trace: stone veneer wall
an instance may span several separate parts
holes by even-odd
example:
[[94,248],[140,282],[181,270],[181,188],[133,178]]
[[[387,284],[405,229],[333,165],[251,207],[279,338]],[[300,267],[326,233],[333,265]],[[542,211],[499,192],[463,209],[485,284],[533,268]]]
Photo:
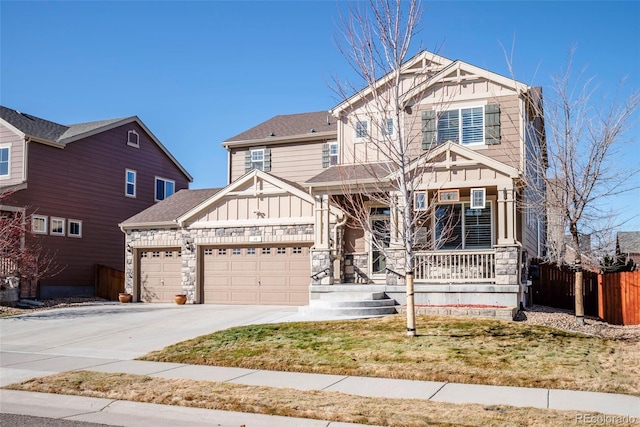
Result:
[[[134,248],[175,247],[181,247],[182,268],[181,279],[183,292],[188,296],[188,302],[195,303],[196,293],[197,269],[197,246],[203,246],[227,244],[231,245],[246,244],[253,244],[258,245],[274,243],[284,243],[289,244],[298,242],[308,244],[313,242],[314,236],[314,229],[313,224],[304,224],[300,225],[279,225],[217,228],[179,229],[155,229],[126,231],[126,245]],[[125,291],[133,294],[134,276],[134,251],[127,251],[125,263]],[[250,241],[251,237],[260,237],[260,240]]]

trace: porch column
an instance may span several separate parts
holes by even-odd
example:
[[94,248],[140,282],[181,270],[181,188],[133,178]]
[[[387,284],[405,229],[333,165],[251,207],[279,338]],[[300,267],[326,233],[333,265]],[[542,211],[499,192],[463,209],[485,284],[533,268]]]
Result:
[[507,217],[506,226],[507,226],[506,233],[506,239],[508,244],[515,244],[515,192],[513,188],[506,190],[507,197],[506,206],[506,213]]
[[328,196],[320,195],[315,195],[315,238],[314,247],[317,249],[330,249],[330,216]]
[[498,207],[497,224],[497,245],[503,245],[507,244],[505,229],[506,229],[505,204],[506,200],[505,201],[506,189],[498,189],[498,198],[497,203]]

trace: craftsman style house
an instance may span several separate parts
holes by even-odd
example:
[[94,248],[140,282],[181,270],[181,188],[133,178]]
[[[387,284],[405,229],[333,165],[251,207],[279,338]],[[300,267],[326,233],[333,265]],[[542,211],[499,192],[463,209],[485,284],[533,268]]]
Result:
[[137,116],[65,126],[5,107],[0,107],[0,191],[6,195],[2,202],[1,210],[5,212],[21,212],[31,219],[32,236],[28,236],[46,257],[50,257],[55,265],[56,275],[42,278],[39,284],[21,287],[22,297],[88,296],[94,294],[95,269],[98,264],[119,270],[124,270],[124,239],[118,225],[123,220],[169,196],[176,191],[187,188],[193,179]]
[[[120,224],[132,249],[127,259],[128,283],[136,300],[167,301],[172,292],[186,293],[193,303],[255,303],[303,305],[325,293],[362,288],[384,293],[401,304],[405,303],[402,207],[409,202],[413,210],[422,212],[420,245],[415,246],[415,304],[435,306],[483,306],[517,308],[522,300],[529,260],[541,256],[544,245],[544,219],[527,207],[533,201],[524,183],[525,174],[541,173],[528,167],[529,156],[543,156],[542,91],[458,60],[454,61],[423,51],[403,65],[403,106],[399,118],[387,118],[388,112],[376,109],[368,88],[327,112],[277,116],[222,143],[228,152],[228,187],[204,192],[183,191]],[[391,183],[398,181],[399,169],[369,138],[376,133],[391,139],[400,133],[416,143],[407,147],[412,156],[403,173],[422,176],[411,189],[411,200],[404,202]],[[347,207],[346,197],[356,194],[362,202],[358,208],[367,212],[370,228],[353,221],[354,203]],[[398,202],[381,204],[372,191],[385,192]],[[429,75],[416,85],[418,75]],[[170,281],[171,291],[162,293]]]

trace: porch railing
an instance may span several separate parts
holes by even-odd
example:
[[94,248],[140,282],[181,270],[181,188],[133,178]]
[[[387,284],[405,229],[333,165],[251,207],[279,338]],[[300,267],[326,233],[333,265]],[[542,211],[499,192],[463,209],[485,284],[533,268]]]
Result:
[[0,257],[0,276],[5,276],[15,274],[16,270],[17,272],[17,267],[18,267],[16,262],[10,258]]
[[495,282],[495,250],[477,250],[475,251],[452,251],[418,252],[415,256],[416,265],[415,272],[415,280],[418,281],[438,283],[459,283],[464,282],[487,283]]

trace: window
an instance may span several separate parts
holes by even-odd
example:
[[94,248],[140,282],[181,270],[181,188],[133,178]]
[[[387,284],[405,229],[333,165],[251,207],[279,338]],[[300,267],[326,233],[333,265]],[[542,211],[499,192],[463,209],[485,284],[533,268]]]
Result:
[[302,254],[302,247],[293,247],[292,250],[292,254]]
[[328,144],[329,150],[329,164],[332,165],[337,165],[338,163],[338,144],[337,142],[333,142]]
[[213,249],[209,248],[205,249],[204,249],[203,253],[206,257],[207,256],[213,255]]
[[484,143],[484,107],[480,106],[478,107],[464,108],[451,110],[442,112],[438,118],[437,125],[437,142],[440,143],[448,141],[464,144],[469,144]]
[[364,138],[368,136],[368,122],[366,121],[359,121],[355,123],[356,134],[356,138]]
[[0,146],[0,178],[9,178],[10,156],[10,146]]
[[153,251],[152,254],[152,258],[159,258],[160,256],[160,252],[158,251]]
[[47,228],[48,218],[47,216],[37,215],[32,215],[32,230],[34,233],[41,234],[46,234],[47,232]]
[[218,250],[218,255],[225,255],[227,254],[227,250],[225,248],[221,248],[219,249]]
[[156,185],[155,196],[155,201],[160,201],[170,196],[174,193],[175,186],[175,182],[167,179],[155,177],[155,181]]
[[138,133],[134,130],[130,130],[128,131],[127,140],[127,144],[130,146],[138,148],[139,146],[139,137]]
[[471,190],[471,209],[483,209],[485,206],[486,192],[484,188],[475,188]]
[[125,170],[126,187],[125,191],[125,195],[129,197],[136,197],[136,171],[128,169]]
[[445,202],[455,202],[459,201],[459,191],[460,190],[457,189],[453,190],[439,190],[438,193],[438,202],[444,203]]
[[232,253],[232,255],[240,255],[241,253],[241,249],[239,248],[233,248]]
[[256,253],[256,249],[254,248],[247,248],[247,255],[255,255]]
[[263,247],[261,250],[261,253],[264,255],[269,255],[271,252],[271,248],[267,247]]
[[264,169],[264,149],[254,149],[256,150],[251,150],[251,169],[265,170]]
[[68,236],[71,237],[82,237],[82,221],[73,219],[69,219],[68,222]]
[[487,201],[483,209],[472,209],[469,203],[459,203],[447,205],[441,205],[437,207],[435,217],[435,237],[440,249],[476,249],[491,248],[493,235],[492,224],[491,204]]
[[395,132],[394,131],[394,120],[391,118],[387,118],[384,123],[383,129],[383,134],[387,136],[394,136]]
[[425,192],[415,192],[414,195],[414,210],[426,210],[427,208],[427,193]]
[[53,217],[51,217],[50,224],[50,234],[53,235],[60,235],[64,236],[65,234],[65,219],[61,218]]
[[286,254],[286,248],[282,247],[278,247],[277,250],[277,254]]

